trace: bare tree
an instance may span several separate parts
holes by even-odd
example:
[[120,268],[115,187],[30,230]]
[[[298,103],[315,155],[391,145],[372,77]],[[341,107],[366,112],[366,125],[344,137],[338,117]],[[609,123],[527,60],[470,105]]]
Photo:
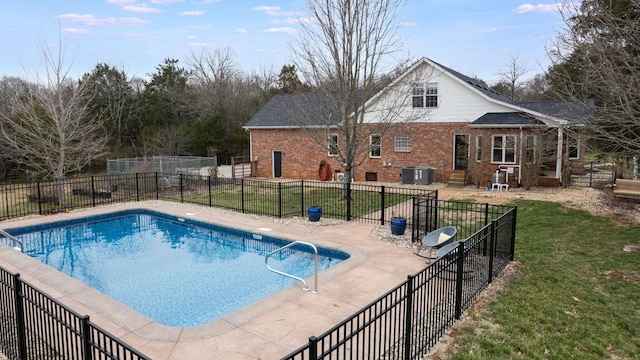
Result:
[[586,125],[591,138],[601,153],[615,157],[637,158],[640,152],[640,98],[637,94],[640,87],[640,20],[640,0],[583,0],[579,7],[567,0],[561,8],[566,28],[557,37],[548,51],[552,64],[550,75],[552,90],[560,97],[572,100],[594,110],[594,116]]
[[[304,82],[308,83],[320,98],[315,98],[313,106],[306,107],[306,120],[299,123],[325,124],[319,128],[303,127],[320,148],[327,149],[329,132],[338,132],[341,137],[339,145],[331,148],[344,166],[347,182],[352,178],[352,169],[363,161],[370,148],[368,133],[383,135],[391,122],[397,120],[401,107],[398,103],[388,103],[371,110],[365,107],[367,99],[377,93],[384,84],[388,83],[381,74],[384,67],[390,59],[391,54],[399,50],[400,42],[398,30],[398,12],[405,0],[306,0],[306,10],[310,18],[300,23],[301,29],[300,36],[292,46],[295,66],[300,70]],[[388,96],[397,101],[406,101],[409,97],[406,92],[400,96]]]
[[46,75],[43,79],[39,78],[28,89],[28,93],[18,99],[13,112],[9,114],[2,114],[1,130],[3,139],[3,151],[13,162],[21,164],[40,177],[51,179],[60,179],[85,167],[88,163],[104,154],[106,139],[102,131],[104,125],[100,117],[90,116],[90,96],[83,85],[69,77],[69,69],[64,66],[64,52],[60,41],[57,52],[52,52],[49,46],[43,45],[43,56]]
[[522,96],[522,91],[524,83],[524,79],[523,78],[529,71],[517,56],[512,55],[498,74],[500,79],[499,84],[502,84],[506,89],[506,94],[503,90],[502,94],[506,96],[515,102],[520,101]]

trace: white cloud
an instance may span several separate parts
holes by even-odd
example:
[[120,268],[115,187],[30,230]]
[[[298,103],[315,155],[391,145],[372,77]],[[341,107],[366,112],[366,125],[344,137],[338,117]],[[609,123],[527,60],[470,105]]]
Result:
[[162,11],[162,10],[155,8],[153,8],[143,4],[144,5],[136,5],[124,6],[122,9],[126,11],[136,12],[143,13],[157,13]]
[[289,11],[281,11],[281,8],[277,6],[257,6],[250,9],[253,11],[257,11],[264,12],[266,15],[271,16],[288,16],[292,17],[302,15],[302,13],[301,12]]
[[173,3],[182,2],[185,0],[150,0],[151,3],[158,4],[164,4]]
[[527,3],[519,6],[515,9],[513,11],[517,13],[521,13],[548,12],[559,12],[563,5],[558,3],[548,4],[538,4],[534,5]]
[[486,28],[484,29],[480,29],[476,31],[479,33],[489,33],[496,32],[499,30],[496,28]]
[[404,21],[406,22],[400,22],[400,26],[405,27],[413,27],[418,25],[418,23],[414,22]]
[[212,44],[205,42],[193,42],[188,44],[190,45],[188,46],[197,47],[211,47],[212,45]]
[[58,15],[58,18],[70,20],[72,22],[81,24],[89,26],[101,26],[124,25],[142,25],[148,23],[148,21],[142,19],[136,18],[118,18],[112,17],[104,18],[100,18],[93,15],[85,14],[87,15],[82,15],[71,13],[66,14]]
[[204,11],[185,11],[178,13],[179,15],[188,16],[196,16],[203,15],[204,13]]
[[76,28],[65,28],[61,30],[63,31],[63,32],[71,34],[84,35],[88,35],[92,33],[90,31],[86,29]]
[[296,30],[292,28],[286,27],[282,27],[278,28],[270,28],[262,31],[263,33],[272,34],[295,34],[296,32]]
[[242,34],[247,33],[247,30],[243,28],[239,28],[235,30],[236,33],[240,33]]
[[254,52],[257,53],[276,53],[276,51],[275,50],[259,49],[255,49]]
[[280,7],[274,6],[257,6],[253,8],[250,10],[256,11],[267,12],[267,13],[271,12],[275,12],[280,11]]

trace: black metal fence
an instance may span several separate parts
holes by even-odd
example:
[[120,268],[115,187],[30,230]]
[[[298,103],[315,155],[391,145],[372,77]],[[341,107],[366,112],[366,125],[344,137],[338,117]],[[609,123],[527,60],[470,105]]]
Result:
[[569,185],[576,187],[586,187],[603,189],[612,187],[615,181],[616,175],[616,165],[613,163],[597,163],[591,162],[587,164],[577,163],[572,163],[570,168]]
[[[450,255],[438,259],[352,316],[318,337],[311,337],[308,344],[283,359],[375,358],[414,359],[425,354],[489,283],[513,259],[515,234],[516,209],[512,207],[437,200],[437,191],[420,189],[331,182],[301,181],[275,182],[260,180],[218,178],[207,176],[147,173],[87,177],[63,181],[41,182],[25,185],[6,185],[2,187],[3,208],[0,219],[115,203],[157,199],[231,209],[240,212],[279,217],[304,216],[309,205],[322,205],[324,217],[388,224],[392,216],[405,216],[414,241],[436,228],[443,226],[457,226],[457,239],[465,239]],[[68,358],[97,359],[146,359],[82,317],[0,267],[1,283],[0,300],[2,304],[0,350],[13,359],[39,358],[31,355],[31,351],[54,351]]]
[[45,359],[114,360],[144,360],[148,358],[90,321],[89,316],[80,315],[20,278],[19,274],[14,274],[0,267],[0,351],[10,360]]
[[195,175],[155,173],[120,174],[84,177],[52,181],[43,181],[26,184],[6,184],[0,186],[0,220],[36,214],[44,214],[114,203],[129,202],[156,199],[228,209],[244,213],[278,217],[305,216],[309,205],[318,205],[322,207],[322,216],[347,220],[356,220],[386,224],[392,216],[405,216],[410,222],[412,210],[412,197],[418,195],[437,198],[437,191],[433,190],[373,185],[299,180],[278,182],[252,179],[237,179]]
[[414,207],[414,224],[447,224],[462,229],[460,239],[465,239],[448,255],[437,259],[417,274],[409,275],[407,280],[374,301],[353,315],[319,336],[311,336],[307,344],[283,358],[287,360],[320,359],[417,359],[427,354],[429,350],[478,295],[506,266],[513,259],[515,237],[516,207],[509,207],[441,201],[417,198]]

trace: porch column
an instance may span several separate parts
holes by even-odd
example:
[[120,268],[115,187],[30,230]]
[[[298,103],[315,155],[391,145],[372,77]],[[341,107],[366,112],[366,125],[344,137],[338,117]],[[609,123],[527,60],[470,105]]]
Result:
[[562,169],[562,163],[563,155],[562,157],[563,149],[563,129],[561,125],[560,127],[559,125],[557,135],[558,133],[557,148],[556,169],[556,177],[557,179],[561,179]]

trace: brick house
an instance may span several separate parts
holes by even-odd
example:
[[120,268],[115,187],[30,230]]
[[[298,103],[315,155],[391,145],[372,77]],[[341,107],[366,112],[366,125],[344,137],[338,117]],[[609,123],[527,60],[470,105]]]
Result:
[[[466,182],[484,186],[497,174],[514,185],[538,185],[557,186],[561,184],[563,172],[570,163],[580,163],[584,158],[583,129],[588,113],[565,102],[543,102],[515,103],[478,81],[424,57],[379,92],[368,98],[364,106],[373,113],[393,97],[406,97],[403,107],[397,113],[397,119],[411,119],[392,123],[382,132],[376,129],[374,118],[366,115],[361,132],[366,149],[361,161],[353,170],[355,181],[405,182],[408,174],[423,169],[435,177],[436,182],[448,182],[453,174],[462,175]],[[335,120],[330,116],[321,124],[307,118],[300,108],[327,114],[331,113],[332,104],[320,101],[311,93],[277,94],[243,126],[250,134],[250,155],[254,164],[255,176],[267,178],[318,179],[320,162],[328,164],[334,179],[342,167],[333,150],[342,144]],[[309,128],[324,131],[323,136],[313,137],[309,135]],[[401,93],[397,91],[401,82],[410,84]]]

